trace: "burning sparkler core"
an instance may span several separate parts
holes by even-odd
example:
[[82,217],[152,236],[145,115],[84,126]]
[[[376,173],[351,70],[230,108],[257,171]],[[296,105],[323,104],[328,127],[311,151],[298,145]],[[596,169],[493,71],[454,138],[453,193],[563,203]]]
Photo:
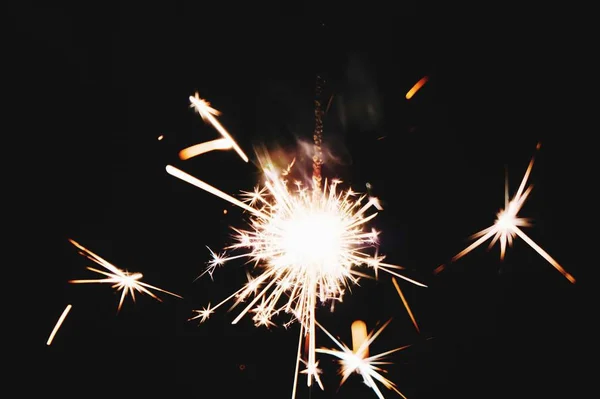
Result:
[[[188,320],[206,321],[217,308],[235,298],[232,309],[243,302],[250,301],[231,323],[236,324],[246,313],[252,313],[255,326],[273,326],[272,318],[282,312],[292,316],[285,326],[297,320],[301,326],[292,399],[295,395],[300,361],[307,366],[301,373],[308,375],[307,385],[311,387],[313,379],[323,388],[319,376],[320,372],[316,358],[315,330],[316,324],[316,306],[329,302],[332,308],[337,301],[341,302],[347,287],[358,282],[360,277],[377,278],[379,270],[423,287],[427,286],[396,272],[405,268],[383,262],[384,256],[368,253],[368,249],[377,247],[378,232],[373,229],[366,231],[365,227],[378,213],[367,213],[373,208],[382,209],[376,198],[360,195],[349,189],[345,191],[336,189],[341,181],[335,180],[321,184],[320,153],[322,125],[318,106],[315,136],[316,156],[314,160],[312,184],[304,185],[298,181],[294,182],[295,189],[289,189],[288,181],[292,163],[286,170],[277,171],[266,156],[259,159],[265,178],[264,184],[253,191],[244,193],[244,202],[235,198],[171,165],[165,167],[168,173],[227,201],[249,212],[249,230],[235,229],[235,242],[225,250],[244,250],[242,254],[230,256],[225,253],[217,254],[209,249],[212,256],[204,273],[212,274],[216,267],[234,259],[245,258],[254,264],[254,275],[248,275],[249,283],[215,306],[208,305]],[[190,98],[193,107],[228,140],[244,161],[248,161],[232,138],[212,116],[217,112],[196,95]],[[373,269],[374,277],[359,270],[362,265]],[[302,359],[303,338],[307,360]]]
[[287,325],[295,321],[301,322],[300,337],[307,336],[307,351],[306,371],[309,387],[313,378],[321,385],[315,352],[316,307],[320,304],[341,302],[348,286],[358,283],[359,277],[374,278],[358,269],[362,266],[373,268],[375,278],[380,270],[420,286],[424,285],[397,272],[405,268],[383,262],[385,256],[368,254],[368,249],[377,246],[379,232],[375,230],[366,231],[365,225],[377,216],[377,212],[368,214],[372,208],[382,209],[376,198],[360,195],[349,189],[344,191],[337,188],[341,181],[324,182],[322,189],[314,191],[296,180],[294,189],[289,188],[286,173],[279,173],[269,165],[264,168],[265,184],[251,192],[244,193],[245,201],[241,202],[200,180],[172,166],[167,166],[168,173],[210,192],[250,212],[250,230],[235,229],[235,242],[225,250],[246,250],[243,254],[230,256],[225,253],[218,255],[211,251],[213,257],[204,273],[212,273],[216,267],[230,260],[244,257],[255,264],[255,274],[244,287],[213,307],[209,307],[199,311],[190,320],[198,319],[203,322],[220,306],[235,298],[232,308],[253,297],[232,323],[236,324],[247,313],[253,313],[253,320],[257,326],[274,324],[271,318],[281,313],[291,314],[291,318]]

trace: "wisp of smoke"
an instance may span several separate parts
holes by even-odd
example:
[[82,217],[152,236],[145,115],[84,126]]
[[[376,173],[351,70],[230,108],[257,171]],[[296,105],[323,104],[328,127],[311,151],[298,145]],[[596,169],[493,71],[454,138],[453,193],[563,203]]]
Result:
[[357,55],[353,55],[347,64],[345,89],[336,96],[335,105],[335,111],[341,123],[345,130],[357,129],[362,132],[375,130],[379,125],[383,117],[381,101],[374,76],[370,73],[368,65]]

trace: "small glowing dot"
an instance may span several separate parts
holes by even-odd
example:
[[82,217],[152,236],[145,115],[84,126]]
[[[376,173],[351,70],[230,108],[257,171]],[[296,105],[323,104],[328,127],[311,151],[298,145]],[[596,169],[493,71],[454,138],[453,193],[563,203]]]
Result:
[[165,137],[162,135],[160,135],[158,138],[159,142],[160,141]]
[[227,209],[224,209],[223,212],[223,214],[227,214],[228,213]]

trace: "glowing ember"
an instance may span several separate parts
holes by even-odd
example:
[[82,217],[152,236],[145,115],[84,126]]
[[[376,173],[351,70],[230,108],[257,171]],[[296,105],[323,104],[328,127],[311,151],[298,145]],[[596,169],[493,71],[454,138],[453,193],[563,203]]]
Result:
[[373,277],[360,270],[361,265],[373,269],[375,278],[380,270],[420,286],[424,285],[397,272],[403,267],[382,262],[385,256],[368,254],[368,249],[376,247],[379,233],[375,230],[366,230],[365,225],[375,217],[377,213],[366,214],[371,208],[381,209],[377,198],[367,198],[350,190],[338,191],[339,180],[325,185],[323,191],[314,192],[296,181],[296,190],[290,190],[285,179],[272,168],[267,166],[264,170],[266,180],[263,187],[245,194],[244,203],[172,166],[167,166],[167,171],[172,175],[193,184],[251,212],[250,228],[246,230],[236,229],[236,242],[226,250],[247,250],[242,254],[231,256],[224,254],[218,255],[211,251],[213,257],[205,272],[212,273],[216,267],[236,258],[245,257],[255,264],[255,276],[243,287],[228,298],[214,306],[197,311],[198,315],[192,319],[206,320],[213,311],[235,297],[234,306],[246,301],[249,297],[254,296],[233,322],[237,323],[246,313],[251,312],[256,325],[272,325],[272,317],[283,312],[292,315],[290,322],[297,320],[301,322],[301,336],[308,334],[308,356],[306,373],[309,377],[308,385],[313,377],[319,382],[314,349],[315,308],[320,303],[341,301],[349,283],[355,285],[360,277]]

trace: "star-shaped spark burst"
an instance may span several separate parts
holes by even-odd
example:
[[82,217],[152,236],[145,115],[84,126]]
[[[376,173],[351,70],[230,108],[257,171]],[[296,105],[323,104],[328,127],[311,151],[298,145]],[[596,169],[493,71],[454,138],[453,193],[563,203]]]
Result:
[[[467,254],[490,238],[492,239],[489,245],[490,249],[498,240],[500,243],[500,260],[504,259],[507,245],[512,246],[514,237],[518,236],[522,239],[572,283],[575,283],[575,278],[570,274],[554,259],[542,248],[524,233],[520,227],[531,227],[531,219],[519,217],[518,214],[523,206],[532,190],[532,185],[527,186],[527,182],[531,173],[533,167],[535,156],[533,156],[529,164],[519,187],[514,197],[509,202],[508,185],[508,177],[505,181],[505,208],[499,211],[493,225],[471,236],[471,238],[476,240],[466,248],[453,257],[451,261],[456,261]],[[541,147],[541,143],[537,143],[536,151]]]
[[[200,310],[191,320],[205,321],[213,311],[233,299],[232,308],[244,302],[248,302],[232,323],[236,324],[245,314],[252,313],[255,326],[271,326],[274,315],[286,313],[292,316],[285,327],[294,321],[299,321],[300,333],[292,398],[295,397],[298,373],[308,375],[307,385],[311,387],[313,378],[321,386],[315,352],[316,307],[329,302],[332,310],[335,303],[342,300],[347,287],[358,283],[359,277],[376,278],[380,270],[420,286],[424,285],[399,273],[403,267],[382,262],[385,258],[375,250],[371,255],[369,249],[377,247],[379,233],[373,229],[367,230],[364,226],[378,214],[371,209],[382,209],[377,199],[356,193],[352,189],[338,191],[339,179],[321,185],[320,162],[315,162],[318,174],[313,171],[312,188],[295,181],[292,189],[288,183],[293,162],[286,169],[277,170],[266,156],[259,156],[265,181],[252,192],[243,192],[242,201],[170,165],[166,167],[168,173],[227,201],[250,213],[249,229],[234,229],[236,242],[225,250],[243,250],[241,254],[231,256],[224,253],[218,255],[209,248],[212,258],[203,274],[212,275],[216,267],[236,258],[246,258],[254,267],[246,285],[213,307]],[[248,161],[231,136],[214,118],[215,111],[197,95],[190,97],[191,106],[216,128],[230,143],[219,148],[232,146],[244,161]],[[359,270],[361,266],[373,269],[373,276]],[[299,372],[300,363],[306,364],[306,369]],[[303,340],[306,354],[306,361],[302,355]]]
[[122,292],[118,306],[118,311],[120,311],[125,298],[129,293],[135,303],[135,292],[146,294],[160,302],[163,301],[148,289],[153,289],[179,298],[183,298],[178,295],[153,286],[140,281],[143,276],[141,272],[129,273],[118,268],[73,240],[69,238],[69,242],[79,249],[79,253],[108,270],[108,271],[99,270],[88,266],[87,269],[106,276],[108,278],[89,280],[70,280],[69,283],[104,283],[113,284],[112,288]]
[[[395,352],[408,348],[410,345],[400,347],[375,355],[369,355],[369,347],[392,320],[390,319],[377,330],[371,331],[366,337],[362,337],[358,342],[353,342],[353,350],[341,342],[319,324],[319,326],[340,349],[330,349],[322,348],[316,349],[316,352],[334,356],[339,359],[341,380],[340,387],[354,373],[360,374],[363,378],[364,383],[373,390],[379,399],[384,399],[383,395],[376,383],[376,381],[380,382],[385,388],[392,390],[405,399],[407,398],[399,391],[394,383],[381,375],[386,371],[379,366],[394,364],[385,360],[387,356]],[[355,327],[366,326],[361,321],[353,323],[353,341],[355,341],[356,332],[361,332]]]
[[[320,303],[334,303],[342,300],[348,285],[357,284],[360,277],[374,278],[360,270],[361,265],[373,269],[375,277],[380,270],[422,287],[426,286],[397,272],[403,267],[382,262],[385,257],[376,253],[372,256],[368,250],[377,246],[378,232],[374,229],[366,230],[365,225],[375,217],[377,213],[366,214],[371,208],[382,209],[377,199],[358,194],[351,190],[340,191],[336,188],[341,182],[337,180],[325,185],[322,191],[311,190],[296,181],[294,190],[289,189],[286,179],[270,166],[264,166],[265,182],[263,187],[245,195],[245,201],[240,201],[196,178],[172,166],[167,166],[168,173],[231,202],[251,213],[249,229],[234,229],[236,242],[226,250],[246,250],[241,254],[233,256],[217,255],[211,250],[212,259],[205,272],[211,274],[216,266],[236,258],[244,257],[254,264],[254,275],[244,287],[213,307],[212,312],[229,301],[234,300],[232,308],[244,302],[249,301],[232,323],[237,323],[244,315],[250,312],[256,325],[270,325],[273,317],[280,313],[287,313],[301,324],[300,335],[308,337],[307,373],[310,386],[312,377],[319,382],[316,365],[314,332],[316,323],[315,310]],[[209,313],[197,312],[200,321],[207,320]],[[302,358],[299,354],[297,361],[297,366]]]

